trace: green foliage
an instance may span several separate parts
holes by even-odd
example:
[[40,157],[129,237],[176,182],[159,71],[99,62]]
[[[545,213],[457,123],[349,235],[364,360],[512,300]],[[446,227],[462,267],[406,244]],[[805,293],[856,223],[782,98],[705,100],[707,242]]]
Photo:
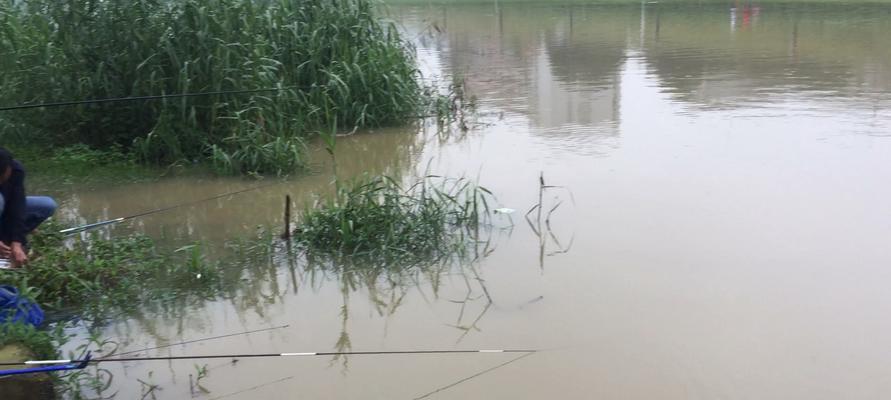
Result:
[[489,191],[465,179],[447,179],[430,176],[405,189],[392,178],[384,177],[367,178],[346,186],[340,186],[333,199],[305,211],[295,233],[295,239],[315,254],[361,255],[386,260],[403,258],[414,259],[432,258],[453,253],[465,247],[468,241],[477,240],[479,226],[489,220],[488,204],[492,196]]
[[444,92],[433,94],[432,92],[428,94],[427,111],[427,115],[435,117],[441,129],[450,124],[457,123],[458,127],[463,130],[467,131],[466,118],[476,111],[476,99],[473,97],[468,98],[464,78],[456,75]]
[[371,0],[186,0],[133,2],[118,0],[0,0],[0,100],[4,105],[53,101],[268,88],[283,90],[245,94],[215,95],[146,101],[116,102],[17,111],[4,114],[0,126],[4,138],[34,141],[54,145],[84,144],[96,149],[119,146],[133,152],[143,161],[162,163],[211,159],[217,170],[227,173],[287,173],[303,163],[303,141],[321,129],[397,125],[418,115],[426,100],[409,44],[402,39],[394,25],[377,19]]
[[28,324],[16,323],[5,323],[0,325],[0,348],[12,344],[18,344],[23,346],[29,350],[35,358],[42,359],[51,359],[58,357],[58,346],[66,340],[61,326],[51,330],[40,330]]
[[233,151],[226,151],[224,146],[211,145],[211,162],[214,170],[222,174],[232,175],[254,173],[258,171],[264,171],[282,175],[300,168],[304,146],[303,140],[297,137],[290,138],[278,137],[266,139],[252,136],[248,137],[234,137],[227,140],[229,142],[234,142]]
[[102,183],[126,181],[132,182],[155,179],[164,173],[162,170],[139,165],[135,161],[124,149],[117,147],[100,150],[81,144],[51,148],[33,145],[14,144],[7,148],[25,165],[29,174],[28,181],[29,187],[58,189],[60,185]]
[[0,281],[6,282],[17,287],[44,307],[50,309],[58,309],[80,307],[125,307],[138,305],[145,301],[166,297],[171,290],[186,288],[200,294],[203,289],[214,289],[221,285],[216,266],[204,259],[198,245],[187,246],[172,255],[158,253],[152,239],[139,235],[103,240],[93,233],[87,240],[75,239],[66,241],[58,232],[58,227],[50,222],[41,227],[41,234],[35,235],[31,243],[35,254],[29,264],[18,271],[0,271]]

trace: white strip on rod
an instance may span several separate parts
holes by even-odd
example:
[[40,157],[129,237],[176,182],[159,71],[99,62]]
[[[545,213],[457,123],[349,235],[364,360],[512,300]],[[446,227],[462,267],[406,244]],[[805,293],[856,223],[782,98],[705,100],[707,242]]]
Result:
[[31,361],[27,361],[24,363],[28,365],[51,364],[64,364],[71,363],[71,360],[42,360],[38,361],[30,360]]

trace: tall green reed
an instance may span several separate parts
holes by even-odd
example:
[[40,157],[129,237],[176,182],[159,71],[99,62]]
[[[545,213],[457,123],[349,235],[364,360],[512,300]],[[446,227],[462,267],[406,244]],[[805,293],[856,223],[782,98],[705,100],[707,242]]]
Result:
[[94,147],[117,145],[132,149],[142,160],[157,163],[208,160],[222,173],[287,173],[303,163],[304,141],[322,129],[383,126],[403,123],[419,114],[427,101],[409,45],[393,25],[378,18],[371,0],[189,0],[155,1],[91,0],[0,0],[0,99],[5,105],[65,100],[281,87],[277,92],[207,96],[15,111],[4,115],[4,126],[20,127],[16,136],[58,145],[81,143]]

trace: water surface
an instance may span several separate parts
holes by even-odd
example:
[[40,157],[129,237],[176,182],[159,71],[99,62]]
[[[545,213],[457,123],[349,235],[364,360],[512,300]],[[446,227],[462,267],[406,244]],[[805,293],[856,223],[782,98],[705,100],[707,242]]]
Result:
[[[338,174],[386,173],[408,178],[426,172],[477,177],[499,197],[499,206],[517,209],[512,230],[497,230],[489,257],[409,279],[316,273],[281,263],[246,276],[243,293],[233,298],[140,313],[109,325],[105,334],[125,341],[125,350],[287,324],[287,328],[169,348],[148,354],[180,354],[477,348],[550,348],[429,396],[445,399],[613,398],[617,399],[762,398],[790,399],[880,398],[891,390],[891,291],[891,212],[891,46],[891,5],[843,3],[644,3],[620,5],[558,5],[543,3],[392,6],[390,15],[416,43],[419,61],[427,77],[445,85],[459,75],[479,104],[479,117],[443,136],[433,124],[353,135],[338,143]],[[413,399],[510,360],[512,355],[471,355],[277,359],[207,362],[210,372],[201,384],[211,391],[196,398],[250,398]],[[145,218],[117,231],[139,230],[168,241],[200,240],[212,244],[251,234],[257,225],[281,225],[284,194],[302,205],[330,192],[331,167],[324,152],[316,151],[314,172],[256,191]],[[94,221],[255,185],[241,180],[168,179],[156,183],[73,190],[60,193],[65,218]],[[189,397],[189,374],[196,374],[194,361],[108,366],[121,399],[141,396],[137,378],[161,384],[160,399]],[[544,195],[546,210],[561,202],[551,219],[552,234],[544,243],[523,220],[522,213],[538,201],[540,174],[548,184],[563,186]],[[511,222],[501,215],[495,221],[503,228]]]

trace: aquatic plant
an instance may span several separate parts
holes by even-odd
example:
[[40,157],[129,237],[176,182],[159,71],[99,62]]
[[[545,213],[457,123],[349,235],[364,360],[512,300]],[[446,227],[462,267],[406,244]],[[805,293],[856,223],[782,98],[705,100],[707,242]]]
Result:
[[471,241],[477,240],[480,225],[488,221],[491,192],[466,179],[451,179],[429,176],[406,188],[391,177],[364,177],[352,183],[339,185],[333,198],[319,203],[303,212],[294,234],[294,239],[313,253],[378,257],[386,260],[404,258],[427,259],[461,250]]
[[153,2],[86,0],[36,0],[32,1],[0,0],[0,100],[4,104],[38,103],[72,99],[90,99],[267,88],[278,90],[257,93],[225,94],[144,101],[113,102],[5,112],[0,129],[6,139],[37,141],[52,145],[84,144],[97,148],[116,145],[133,152],[143,161],[159,163],[208,160],[223,173],[287,173],[303,163],[303,142],[320,129],[366,127],[400,124],[418,116],[428,101],[411,50],[394,25],[378,18],[371,0],[181,0]]
[[190,292],[200,294],[204,291],[218,289],[221,284],[215,265],[205,260],[196,244],[187,246],[172,254],[165,254],[157,250],[153,241],[141,234],[109,239],[100,239],[94,232],[86,240],[76,239],[67,241],[58,233],[58,226],[51,222],[41,227],[41,232],[32,239],[33,256],[28,265],[18,271],[0,271],[0,281],[17,287],[45,308],[52,310],[65,310],[95,307],[106,309],[110,307],[122,308],[136,306],[143,302],[165,297],[178,288],[188,288]]

